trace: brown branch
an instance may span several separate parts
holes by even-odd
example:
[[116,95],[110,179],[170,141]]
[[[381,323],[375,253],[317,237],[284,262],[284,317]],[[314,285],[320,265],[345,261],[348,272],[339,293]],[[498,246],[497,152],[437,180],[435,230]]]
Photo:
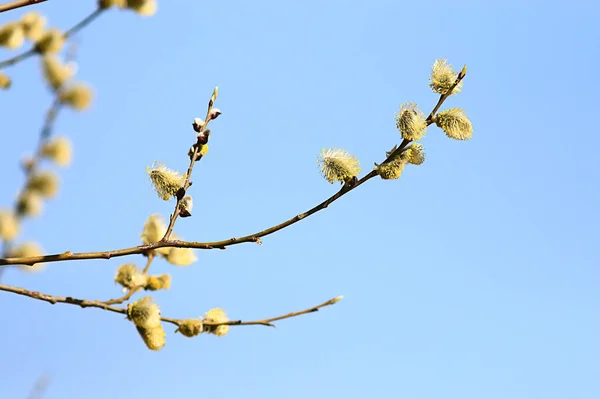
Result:
[[[65,39],[69,38],[84,27],[90,23],[100,15],[104,9],[98,8],[93,12],[75,25],[64,33]],[[0,69],[17,64],[17,63],[26,59],[36,54],[37,52],[34,45],[32,48],[9,59],[0,62]]]
[[[0,291],[9,292],[54,304],[63,303],[78,306],[82,308],[97,308],[116,313],[127,315],[127,308],[114,307],[102,302],[68,297],[55,296],[34,291],[27,290],[23,288],[0,284]],[[270,318],[250,321],[232,320],[220,323],[214,323],[206,322],[205,325],[210,326],[229,325],[234,326],[257,325],[272,326],[274,321],[290,318],[318,311],[322,307],[333,305],[343,298],[339,296],[316,306],[301,311],[288,313],[284,315]],[[179,326],[183,320],[165,317],[161,317],[161,321]]]
[[23,7],[43,2],[48,1],[46,0],[17,0],[8,3],[2,4],[0,6],[0,13],[3,12]]
[[[108,259],[116,257],[145,253],[158,248],[169,247],[204,249],[224,249],[229,246],[250,242],[261,243],[260,238],[274,233],[300,221],[327,207],[341,197],[377,175],[378,171],[374,170],[352,184],[347,184],[331,197],[307,211],[279,224],[253,234],[237,238],[211,242],[190,242],[164,239],[155,243],[117,250],[98,252],[74,253],[69,251],[59,254],[22,258],[0,258],[0,266],[17,264],[32,265],[36,263],[91,259]],[[458,75],[454,84],[446,93],[441,95],[436,105],[429,115],[426,120],[428,125],[434,123],[436,113],[455,88],[466,75],[466,65]],[[388,162],[401,153],[411,141],[404,139],[400,145],[384,162]]]

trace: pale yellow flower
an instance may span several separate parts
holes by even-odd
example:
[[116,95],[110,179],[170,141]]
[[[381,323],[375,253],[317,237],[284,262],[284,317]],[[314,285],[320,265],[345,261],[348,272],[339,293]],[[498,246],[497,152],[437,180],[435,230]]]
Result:
[[61,90],[59,96],[61,102],[72,107],[76,110],[82,111],[88,108],[91,103],[93,95],[92,89],[87,85],[83,83],[76,83],[66,88]]
[[[21,244],[13,248],[9,253],[10,257],[20,258],[25,257],[29,257],[40,256],[44,254],[43,248],[36,242],[30,241]],[[41,263],[36,263],[32,266],[25,265],[19,266],[20,269],[27,272],[39,272],[45,268],[45,264]]]
[[19,220],[12,210],[0,210],[0,239],[10,241],[14,239],[18,234],[20,230],[20,224]]
[[155,14],[157,10],[157,0],[127,0],[127,8],[131,9],[137,13],[143,16],[151,16]]
[[156,275],[148,276],[146,283],[143,285],[145,290],[155,291],[156,290],[165,289],[165,290],[170,288],[171,278],[170,274],[163,274],[161,275]]
[[184,184],[185,180],[185,176],[180,174],[177,172],[166,167],[163,163],[155,162],[151,168],[147,168],[146,170],[150,177],[150,179],[159,197],[166,201],[170,199],[172,196],[176,196],[178,191]]
[[390,162],[378,165],[376,169],[380,177],[385,180],[390,179],[396,179],[400,178],[403,170],[407,162],[402,161],[402,160],[398,158]]
[[17,201],[17,210],[19,214],[30,217],[36,217],[40,215],[42,211],[43,207],[43,199],[37,192],[29,190],[25,190],[19,197]]
[[66,167],[71,163],[72,157],[72,148],[70,140],[64,136],[59,136],[44,144],[41,151],[42,155],[50,159],[58,165],[62,167]]
[[202,320],[196,319],[186,319],[180,321],[177,330],[174,332],[178,332],[187,337],[193,337],[198,335],[203,332],[203,325]]
[[161,240],[166,233],[167,227],[164,223],[163,219],[157,214],[152,214],[145,223],[143,229],[141,236],[142,240],[144,244],[149,244],[157,242]]
[[[447,59],[438,59],[433,63],[430,79],[430,86],[434,92],[441,94],[446,94],[448,91],[454,84],[459,74],[453,71],[451,65],[447,63]],[[452,92],[452,94],[456,94],[461,91],[463,83],[462,79]]]
[[330,149],[323,149],[317,160],[322,174],[327,181],[333,184],[336,180],[343,183],[354,177],[358,176],[361,170],[358,159],[356,157],[345,150],[332,148]]
[[42,35],[44,31],[46,24],[46,18],[38,12],[33,11],[25,14],[21,19],[21,24],[23,28],[24,34],[26,38],[32,41],[37,41]]
[[401,133],[403,138],[407,140],[420,140],[425,135],[427,126],[425,115],[420,111],[415,103],[404,103],[401,107],[400,111],[395,115],[396,122],[396,126]]
[[425,153],[422,144],[418,143],[414,143],[402,152],[401,157],[405,162],[410,163],[415,165],[419,165],[423,163],[425,159]]
[[444,130],[444,131],[448,137],[458,140],[466,140],[472,138],[472,125],[464,110],[459,108],[452,108],[441,112],[436,115],[435,122],[437,126]]
[[1,27],[0,28],[0,47],[6,47],[10,49],[16,49],[22,46],[24,42],[25,37],[22,25],[19,23],[11,22]]
[[[204,323],[220,323],[230,321],[226,314],[224,310],[220,308],[214,308],[205,313]],[[204,325],[205,332],[213,334],[219,336],[224,336],[228,333],[229,329],[229,325],[224,325],[212,326]]]
[[190,265],[198,260],[192,248],[180,248],[172,247],[164,257],[169,263],[178,266],[186,266]]
[[151,297],[147,296],[127,305],[127,316],[136,326],[144,328],[152,328],[160,325],[161,315],[158,305],[153,303]]
[[36,42],[36,50],[40,53],[44,54],[55,53],[59,52],[63,47],[65,41],[65,37],[63,33],[58,28],[54,28],[46,31],[42,34]]
[[74,75],[75,70],[71,64],[64,64],[55,56],[51,55],[42,56],[42,69],[44,77],[47,83],[52,89],[57,90],[68,80]]
[[122,264],[117,270],[114,281],[124,287],[129,289],[133,288],[147,284],[148,277],[142,273],[134,264]]
[[3,89],[7,89],[11,87],[12,82],[9,76],[0,71],[0,88]]
[[57,174],[51,171],[47,170],[47,171],[38,172],[32,175],[29,179],[27,185],[27,189],[39,193],[42,197],[49,198],[54,198],[58,191],[59,183]]

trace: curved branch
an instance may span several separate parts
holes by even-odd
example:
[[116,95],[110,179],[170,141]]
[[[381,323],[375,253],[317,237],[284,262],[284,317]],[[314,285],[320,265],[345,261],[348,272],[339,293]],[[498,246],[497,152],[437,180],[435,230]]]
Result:
[[[116,313],[127,315],[127,309],[111,306],[99,301],[80,299],[70,297],[56,296],[28,290],[22,288],[0,284],[0,291],[9,292],[54,304],[61,303],[79,306],[82,308],[97,308]],[[214,326],[225,325],[238,326],[255,325],[274,326],[272,323],[276,321],[291,318],[318,311],[320,308],[332,305],[340,301],[342,297],[341,295],[320,304],[304,310],[288,313],[283,315],[270,318],[250,321],[232,320],[220,323],[215,323],[205,322],[204,324],[208,326]],[[162,321],[179,327],[182,320],[165,317],[161,317]]]
[[[169,247],[204,249],[224,249],[229,246],[249,242],[262,243],[260,238],[274,233],[298,222],[326,208],[335,201],[377,175],[377,171],[373,170],[360,179],[345,185],[335,194],[307,211],[279,224],[253,234],[237,238],[211,242],[193,242],[163,239],[155,243],[111,251],[75,253],[69,251],[59,254],[17,258],[0,258],[0,266],[21,264],[22,265],[32,265],[36,263],[56,262],[61,261],[93,259],[107,259],[136,254],[142,254],[158,248]],[[466,65],[459,73],[454,84],[445,94],[441,95],[436,105],[426,119],[427,126],[434,123],[435,114],[450,95],[454,89],[466,75]],[[388,156],[384,162],[388,162],[402,152],[411,141],[404,139],[398,148]],[[175,222],[172,215],[170,226]]]

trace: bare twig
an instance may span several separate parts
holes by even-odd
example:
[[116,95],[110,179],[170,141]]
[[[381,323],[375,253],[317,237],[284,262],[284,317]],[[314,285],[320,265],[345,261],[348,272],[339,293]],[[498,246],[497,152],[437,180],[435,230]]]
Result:
[[[93,12],[64,33],[65,39],[70,37],[93,21],[95,19],[102,13],[103,9],[98,8]],[[36,54],[37,52],[34,45],[32,48],[24,52],[6,60],[0,62],[0,69],[17,64],[17,63],[26,59]]]
[[28,399],[42,399],[47,390],[48,387],[51,381],[50,375],[41,375],[36,382],[33,388],[28,397]]
[[[0,284],[0,291],[9,292],[54,304],[62,303],[79,306],[82,308],[97,308],[116,313],[127,315],[127,309],[110,306],[105,303],[98,301],[87,300],[68,297],[55,296],[34,291],[30,291],[23,288]],[[250,321],[234,320],[218,323],[205,322],[204,324],[208,326],[213,326],[226,325],[237,326],[256,325],[273,326],[273,322],[280,320],[294,317],[318,311],[321,307],[333,305],[343,298],[341,296],[329,300],[316,306],[300,311],[288,313],[283,315],[270,318]],[[183,320],[165,317],[161,317],[161,321],[179,326]]]
[[[91,259],[108,259],[116,257],[145,253],[158,248],[169,247],[204,249],[224,249],[229,246],[250,242],[261,242],[260,238],[274,233],[300,221],[327,207],[335,201],[377,175],[377,171],[373,170],[351,185],[345,185],[335,194],[307,211],[279,224],[253,234],[237,238],[211,242],[193,242],[163,239],[159,242],[111,251],[75,253],[69,251],[59,254],[20,258],[0,258],[0,266],[17,264],[32,265],[36,263]],[[441,95],[436,105],[427,118],[426,122],[429,126],[434,122],[435,114],[453,90],[467,74],[465,66],[458,75],[454,84],[445,94]],[[384,162],[388,162],[396,157],[406,148],[410,141],[405,139],[401,144]],[[172,215],[170,226],[175,222]]]
[[3,12],[23,7],[43,2],[44,2],[48,0],[17,0],[7,3],[1,4],[0,7],[0,13]]

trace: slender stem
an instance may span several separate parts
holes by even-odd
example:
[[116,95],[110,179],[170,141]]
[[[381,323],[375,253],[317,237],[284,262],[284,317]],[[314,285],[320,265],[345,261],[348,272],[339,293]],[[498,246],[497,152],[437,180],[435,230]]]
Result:
[[[197,156],[199,155],[201,148],[200,139],[198,139],[190,160],[183,187],[184,194],[178,197],[176,202],[174,211],[170,218],[168,226],[164,236],[160,241],[167,241],[172,233],[176,220],[180,213],[180,205],[182,200],[185,195],[185,191],[191,186],[190,180]],[[208,104],[204,125],[199,129],[198,136],[205,132],[211,119],[211,112],[214,100],[211,98]]]
[[[260,238],[274,233],[300,221],[309,216],[326,208],[335,201],[377,175],[377,171],[373,170],[352,185],[345,185],[335,194],[307,211],[279,224],[253,234],[237,238],[211,242],[190,242],[175,240],[168,240],[168,236],[159,242],[123,249],[99,252],[73,253],[69,251],[59,254],[20,258],[0,258],[0,266],[18,264],[31,265],[42,262],[52,262],[89,259],[108,259],[116,257],[145,253],[151,250],[164,247],[171,247],[205,249],[224,249],[229,246],[250,242],[261,243]],[[436,105],[427,118],[426,122],[429,126],[434,122],[435,114],[450,95],[454,89],[466,75],[466,67],[458,75],[454,84],[445,94],[441,95]],[[400,145],[384,162],[388,162],[402,152],[411,141],[404,139]],[[169,226],[171,231],[179,208],[177,208],[171,218]],[[166,236],[171,233],[167,231]]]
[[[23,288],[0,284],[0,291],[9,292],[54,304],[61,303],[79,306],[82,308],[97,308],[116,313],[127,315],[127,308],[114,307],[102,302],[98,301],[87,300],[70,297],[55,296],[34,291],[27,290]],[[239,325],[257,325],[272,326],[274,321],[290,318],[317,311],[320,308],[334,304],[339,301],[342,297],[337,297],[318,305],[301,311],[288,313],[284,315],[265,319],[249,321],[235,320],[219,323],[204,323],[209,326],[228,325],[234,326]],[[183,320],[165,317],[161,317],[162,321],[178,326]]]
[[43,2],[48,1],[46,0],[16,0],[8,3],[0,4],[0,13],[3,12],[23,7]]
[[97,8],[97,9],[64,33],[65,39],[66,39],[72,36],[90,23],[98,17],[98,16],[105,10],[101,8]]
[[35,48],[32,48],[24,52],[9,59],[0,62],[0,69],[10,66],[11,66],[32,56],[36,53]]

